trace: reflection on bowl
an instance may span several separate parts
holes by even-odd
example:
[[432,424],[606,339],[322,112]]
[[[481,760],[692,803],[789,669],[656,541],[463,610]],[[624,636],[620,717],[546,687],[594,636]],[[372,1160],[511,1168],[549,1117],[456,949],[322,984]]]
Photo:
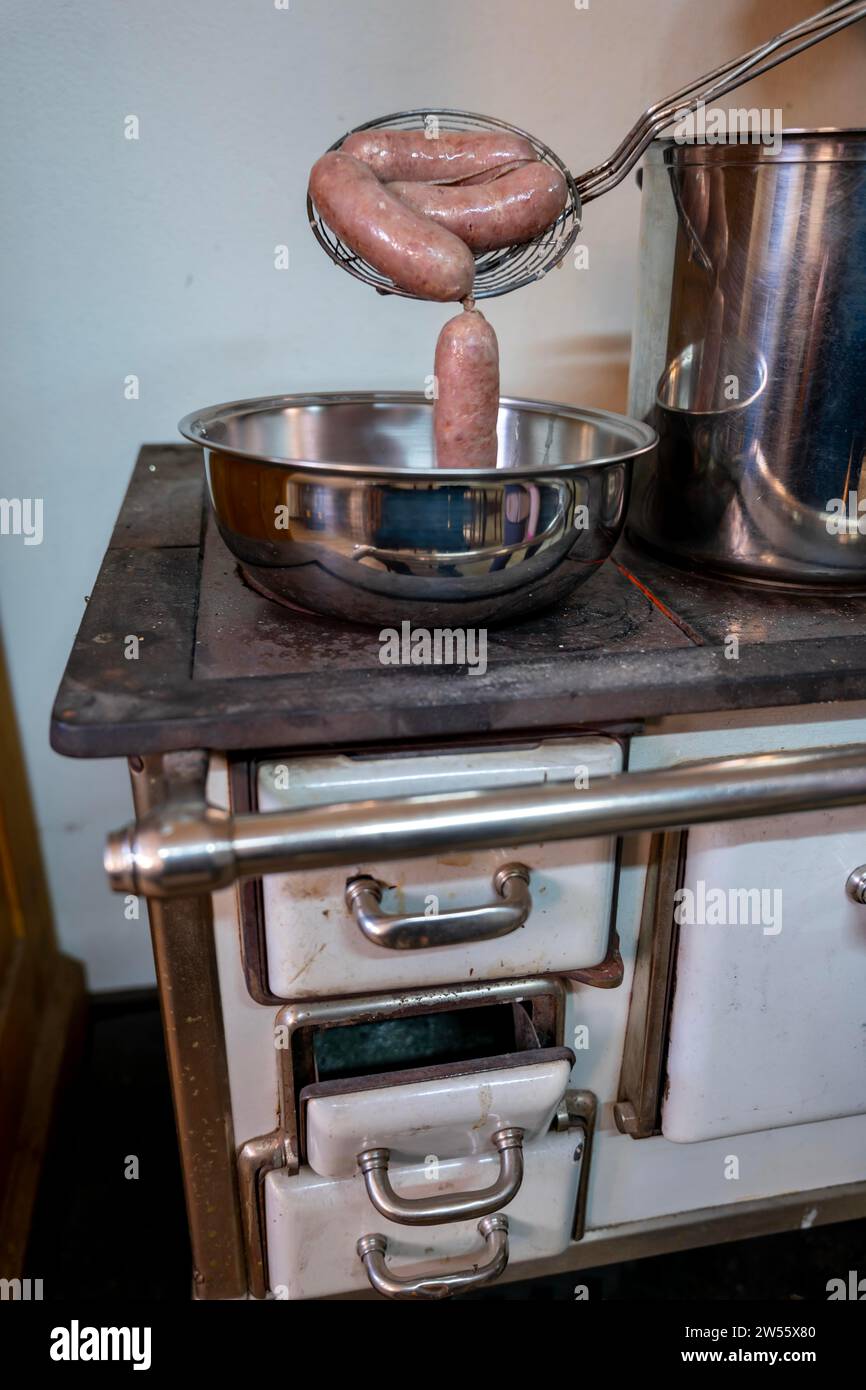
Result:
[[504,622],[562,598],[592,574],[611,551],[622,529],[633,462],[651,453],[657,439],[651,427],[611,413],[516,399],[502,399],[498,416],[499,456],[496,469],[438,470],[433,464],[432,405],[416,393],[358,393],[276,397],[230,404],[195,413],[180,423],[181,433],[204,447],[211,499],[222,537],[255,583],[280,598],[324,614],[382,626],[408,620],[427,626]]

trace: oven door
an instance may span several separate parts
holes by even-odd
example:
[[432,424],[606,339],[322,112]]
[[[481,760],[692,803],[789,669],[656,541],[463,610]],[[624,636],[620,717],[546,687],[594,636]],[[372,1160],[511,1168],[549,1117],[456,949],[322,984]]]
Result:
[[852,900],[847,880],[866,858],[866,815],[862,806],[846,809],[699,827],[655,837],[648,876],[616,1119],[621,1129],[639,1139],[655,1133],[685,1143],[866,1113],[866,907]]
[[[240,894],[246,962],[253,989],[277,999],[303,999],[366,991],[579,970],[598,966],[608,954],[616,863],[616,839],[606,838],[524,845],[509,849],[444,853],[436,857],[380,862],[371,860],[338,869],[272,874]],[[447,793],[556,782],[579,787],[622,770],[622,746],[612,738],[588,737],[546,741],[531,747],[372,757],[329,756],[276,759],[258,764],[252,790],[260,810],[267,811],[435,792]],[[243,779],[233,777],[233,806],[242,810]]]
[[866,858],[866,818],[862,808],[757,821],[750,825],[698,827],[689,833],[684,879],[675,910],[679,935],[662,1124],[663,1135],[672,1140],[692,1141],[866,1112],[866,911],[845,893],[848,874]]

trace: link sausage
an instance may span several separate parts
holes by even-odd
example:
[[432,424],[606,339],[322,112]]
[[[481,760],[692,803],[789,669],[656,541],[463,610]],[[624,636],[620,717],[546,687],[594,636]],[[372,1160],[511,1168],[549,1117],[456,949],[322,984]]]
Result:
[[474,258],[467,246],[446,228],[421,216],[384,187],[366,164],[342,152],[328,152],[317,161],[311,172],[308,193],[323,219],[342,241],[383,275],[387,276],[400,288],[425,300],[458,301],[470,296],[474,280]]
[[472,308],[449,320],[440,332],[436,347],[434,369],[437,391],[433,410],[434,436],[437,467],[444,468],[495,467],[497,458],[497,424],[499,401],[499,356],[497,339],[492,327],[477,309]]
[[505,164],[495,166],[488,171],[457,180],[452,183],[441,183],[434,186],[461,188],[494,181],[512,172],[529,164],[537,162],[537,160],[521,159]]
[[534,161],[538,158],[532,144],[524,138],[507,132],[468,131],[460,132],[443,131],[433,138],[428,138],[423,131],[378,130],[358,131],[348,136],[340,147],[340,152],[355,157],[370,167],[382,182],[400,181],[422,181],[438,183],[455,183],[495,178],[497,172],[525,161]]
[[417,212],[458,236],[476,253],[530,241],[554,223],[564,209],[567,197],[567,184],[560,171],[545,163],[534,162],[490,182],[472,186],[442,186],[402,181],[388,183],[388,189]]

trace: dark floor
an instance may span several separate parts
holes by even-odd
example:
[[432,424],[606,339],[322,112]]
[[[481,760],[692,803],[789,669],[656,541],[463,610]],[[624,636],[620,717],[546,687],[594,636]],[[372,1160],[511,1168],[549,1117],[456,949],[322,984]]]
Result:
[[[43,1173],[24,1274],[43,1279],[45,1300],[123,1298],[184,1302],[190,1298],[190,1262],[174,1127],[156,995],[144,993],[94,1000],[90,1006],[87,1038],[82,1062],[68,1081]],[[574,1300],[576,1284],[587,1285],[591,1300],[825,1300],[827,1280],[857,1269],[866,1276],[866,1222],[860,1221],[639,1261],[527,1284],[508,1285],[472,1296],[477,1299]],[[135,1159],[139,1176],[128,1176]]]
[[[80,1064],[67,1080],[43,1170],[24,1274],[42,1278],[45,1300],[63,1300],[73,1295],[95,1299],[136,1297],[148,1300],[189,1300],[191,1287],[190,1257],[173,1115],[156,993],[144,992],[91,1000],[85,1045]],[[126,1177],[134,1157],[138,1159],[138,1178]]]

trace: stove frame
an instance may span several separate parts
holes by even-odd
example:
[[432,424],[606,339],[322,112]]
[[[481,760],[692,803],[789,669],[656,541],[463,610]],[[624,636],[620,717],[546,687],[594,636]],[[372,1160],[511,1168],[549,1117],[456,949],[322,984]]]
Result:
[[[393,748],[448,743],[529,739],[571,732],[638,733],[650,717],[857,700],[866,688],[866,604],[856,598],[756,593],[673,570],[621,543],[612,562],[560,609],[490,634],[488,673],[461,686],[461,700],[453,700],[453,672],[384,669],[377,661],[375,634],[280,610],[242,583],[209,517],[199,450],[172,445],[143,448],[55,702],[51,739],[56,751],[76,757],[128,757],[136,816],[156,812],[177,789],[194,799],[203,787],[207,759],[201,748],[236,756],[232,784],[238,803],[256,757],[364,747]],[[236,1151],[209,895],[148,900],[199,1299],[243,1298],[266,1287],[259,1204],[260,1175],[283,1154],[280,1135],[262,1135]],[[561,1257],[505,1273],[504,1281],[794,1227],[805,1205],[819,1207],[819,1223],[866,1214],[866,1183],[850,1184],[628,1224],[571,1248]],[[663,993],[661,968],[649,980],[657,1024],[631,1043],[619,1091],[621,1107],[633,1104],[639,1131],[653,1132],[652,1080]],[[240,888],[246,979],[254,1000],[276,1008],[283,1003],[268,991],[255,879]],[[124,638],[134,631],[142,641],[139,661],[123,660]],[[726,660],[723,642],[733,629],[741,636],[739,661]],[[589,1123],[590,1099],[571,1100],[572,1112]],[[621,964],[613,954],[607,983],[616,983]],[[618,1114],[624,1129],[632,1122],[625,1107]],[[195,1082],[186,1063],[195,1054]]]

